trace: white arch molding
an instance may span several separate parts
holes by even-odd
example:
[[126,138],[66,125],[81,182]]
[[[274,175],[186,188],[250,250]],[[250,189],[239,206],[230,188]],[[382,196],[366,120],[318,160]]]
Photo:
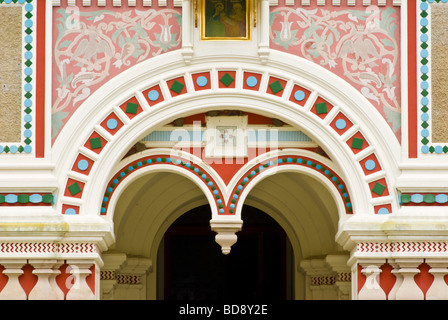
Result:
[[[175,51],[143,62],[114,78],[92,95],[75,113],[59,135],[54,145],[54,161],[59,164],[56,170],[59,186],[57,209],[61,213],[63,203],[79,206],[79,216],[99,215],[104,191],[111,176],[119,167],[120,162],[127,150],[155,128],[181,117],[218,109],[235,109],[277,118],[300,129],[322,147],[337,166],[351,196],[354,215],[374,215],[374,207],[388,202],[393,212],[398,209],[395,187],[400,149],[398,141],[386,122],[371,104],[355,89],[332,73],[306,60],[272,50],[267,62],[263,64],[251,57],[238,56],[238,61],[212,57],[203,57],[197,61],[193,58],[190,63],[186,64],[180,51]],[[111,112],[115,112],[125,125],[114,136],[99,125]],[[74,161],[80,152],[93,158],[94,164],[87,176],[73,171]],[[99,132],[108,142],[98,155],[83,146],[93,131]],[[68,176],[85,184],[82,198],[72,198],[64,195]],[[131,97],[136,97],[144,111],[131,119],[118,107]],[[376,154],[382,170],[371,175],[366,175],[359,162],[370,154]],[[341,135],[330,127],[330,122],[341,112],[354,124],[348,131]],[[256,91],[243,89],[243,76],[245,72],[256,72],[262,75],[260,89]],[[235,88],[218,88],[218,75],[219,70],[232,70],[236,72]],[[387,182],[389,195],[377,198],[370,197],[369,183],[380,178]],[[206,90],[195,90],[191,75],[199,72],[210,72],[211,89]],[[334,107],[323,119],[310,111],[317,96],[331,103]],[[303,106],[288,100],[295,84],[311,91],[311,95]],[[165,100],[151,107],[142,92],[159,84]],[[358,153],[353,152],[347,142],[354,133],[362,132],[369,146]],[[184,76],[187,93],[178,96],[171,95],[166,81]],[[287,80],[281,97],[266,92],[270,76]],[[213,220],[218,223],[239,223],[238,217],[214,215]],[[347,216],[340,213],[342,225]],[[112,223],[109,217],[103,218]]]

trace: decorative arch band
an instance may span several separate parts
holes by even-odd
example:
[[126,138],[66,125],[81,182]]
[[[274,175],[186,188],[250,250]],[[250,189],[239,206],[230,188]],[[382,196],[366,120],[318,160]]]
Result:
[[317,172],[330,181],[338,191],[341,198],[345,205],[345,210],[347,214],[353,213],[351,200],[345,184],[339,175],[332,169],[320,162],[309,157],[303,157],[295,155],[290,155],[279,157],[272,157],[256,164],[247,170],[240,178],[238,182],[234,187],[230,197],[227,201],[215,180],[204,168],[202,165],[180,157],[173,157],[169,155],[152,155],[135,160],[120,169],[109,182],[105,191],[102,204],[100,211],[101,215],[107,215],[110,200],[119,185],[132,174],[139,170],[149,166],[166,165],[172,165],[197,175],[212,195],[214,199],[218,214],[223,215],[234,215],[236,207],[240,199],[240,195],[248,185],[252,182],[254,177],[268,170],[275,170],[277,167],[285,165],[294,165],[307,167]]
[[216,205],[220,214],[224,214],[223,195],[216,182],[206,170],[199,164],[183,158],[170,156],[165,154],[153,155],[144,157],[133,161],[117,172],[109,182],[105,193],[100,211],[101,215],[106,215],[110,200],[111,197],[118,186],[121,183],[132,174],[139,170],[150,166],[165,165],[172,165],[190,172],[198,176],[206,187],[214,197]]
[[[227,95],[233,91],[239,94],[251,92],[267,99],[272,99],[280,102],[315,121],[320,122],[341,145],[348,150],[352,160],[360,166],[362,178],[370,195],[369,200],[375,214],[386,214],[392,212],[393,192],[389,185],[388,176],[374,144],[369,140],[370,136],[352,115],[351,110],[344,105],[332,102],[323,97],[316,90],[302,86],[295,78],[268,73],[257,73],[244,69],[227,69],[217,70],[213,68],[209,70],[200,69],[201,71],[194,69],[148,85],[130,95],[127,100],[120,100],[119,104],[110,109],[86,136],[76,155],[62,191],[61,201],[63,214],[78,214],[84,202],[82,198],[83,192],[90,179],[90,173],[96,162],[103,157],[105,149],[110,149],[122,132],[130,128],[137,119],[141,119],[157,109],[196,95],[200,92],[217,93],[224,89]],[[221,198],[221,203],[216,203],[219,214],[233,214],[234,208],[223,203]],[[348,213],[352,211],[350,197],[343,197]],[[338,177],[334,182],[342,180]],[[282,162],[275,164],[282,166]],[[341,188],[346,189],[345,185]]]
[[230,198],[229,209],[229,213],[233,214],[239,200],[241,194],[253,180],[253,178],[265,171],[269,170],[270,171],[282,166],[289,165],[294,165],[309,168],[322,175],[324,178],[329,180],[332,185],[338,190],[339,195],[344,203],[346,213],[352,215],[353,211],[352,203],[350,199],[350,196],[345,184],[339,175],[333,170],[326,165],[310,157],[294,155],[283,155],[279,157],[272,157],[256,164],[249,169],[243,174],[234,188]]

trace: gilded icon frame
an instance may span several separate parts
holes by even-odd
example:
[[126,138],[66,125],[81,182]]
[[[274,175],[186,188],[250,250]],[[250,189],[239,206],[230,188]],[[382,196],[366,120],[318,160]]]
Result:
[[201,40],[251,40],[251,0],[200,0],[200,16]]

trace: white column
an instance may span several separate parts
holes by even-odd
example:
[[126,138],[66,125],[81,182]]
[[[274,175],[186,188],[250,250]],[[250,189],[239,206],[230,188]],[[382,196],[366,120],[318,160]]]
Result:
[[396,294],[401,285],[403,281],[403,277],[401,273],[399,271],[399,265],[394,262],[396,261],[390,260],[389,263],[393,268],[393,269],[391,272],[396,278],[395,284],[389,293],[388,298],[388,300],[396,300]]
[[421,271],[417,268],[422,262],[423,264],[423,259],[396,259],[395,261],[399,267],[397,271],[403,278],[402,282],[400,286],[397,290],[395,296],[396,300],[424,300],[424,295],[423,293],[416,283],[414,279],[415,275]]
[[[269,0],[260,0],[261,4],[260,13],[261,13],[259,18],[257,24],[260,24],[260,36],[258,53],[260,58],[263,63],[266,62],[269,54],[269,39],[270,17]],[[255,1],[256,4],[259,1]]]
[[349,300],[351,299],[350,295],[351,291],[351,272],[350,268],[347,263],[350,256],[338,255],[328,255],[325,259],[326,264],[336,273],[336,281],[335,285],[337,286],[339,292],[338,293],[339,300]]
[[[199,2],[199,0],[183,0],[182,3],[182,54],[186,63],[189,63],[191,60],[194,52],[193,49],[192,34],[195,27],[194,24],[194,17],[192,22],[192,11],[191,9],[192,5],[192,1],[196,1]],[[196,15],[196,12],[193,13]],[[199,8],[196,9],[199,10]]]
[[385,262],[385,260],[371,260],[367,261],[359,261],[360,264],[363,268],[361,272],[363,274],[367,277],[364,285],[358,294],[358,300],[386,300],[386,295],[384,291],[380,286],[379,277],[382,271],[380,268]]
[[0,300],[26,300],[27,296],[19,281],[19,277],[25,272],[21,268],[28,262],[25,260],[13,260],[11,261],[5,261],[0,263],[5,267],[3,274],[9,277],[7,283],[0,293]]
[[66,300],[94,300],[95,296],[85,280],[91,274],[90,267],[95,264],[90,261],[79,261],[75,260],[73,261],[66,261],[69,265],[68,270],[71,273],[74,280],[74,283],[67,294]]
[[426,263],[432,267],[429,271],[434,276],[434,280],[431,286],[428,290],[426,294],[426,300],[448,300],[448,286],[444,279],[445,275],[448,274],[448,260],[432,259],[426,259]]
[[57,264],[57,260],[31,260],[30,263],[35,269],[33,270],[33,274],[37,275],[38,281],[29,294],[28,299],[31,300],[64,300],[64,294],[57,284],[56,281],[56,276],[61,272],[56,268],[61,264]]

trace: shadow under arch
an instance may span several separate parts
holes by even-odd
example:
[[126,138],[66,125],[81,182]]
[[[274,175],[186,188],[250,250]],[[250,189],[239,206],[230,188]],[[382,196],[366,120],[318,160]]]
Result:
[[209,206],[201,206],[188,211],[177,219],[166,232],[164,239],[164,244],[158,249],[163,251],[164,259],[165,278],[158,280],[163,282],[163,295],[159,294],[159,298],[171,300],[183,299],[208,300],[226,299],[231,300],[264,299],[277,300],[294,298],[293,267],[289,237],[275,219],[261,210],[251,206],[245,206],[243,213],[245,227],[238,234],[239,240],[229,255],[222,255],[218,245],[213,242],[213,234],[208,226]]

